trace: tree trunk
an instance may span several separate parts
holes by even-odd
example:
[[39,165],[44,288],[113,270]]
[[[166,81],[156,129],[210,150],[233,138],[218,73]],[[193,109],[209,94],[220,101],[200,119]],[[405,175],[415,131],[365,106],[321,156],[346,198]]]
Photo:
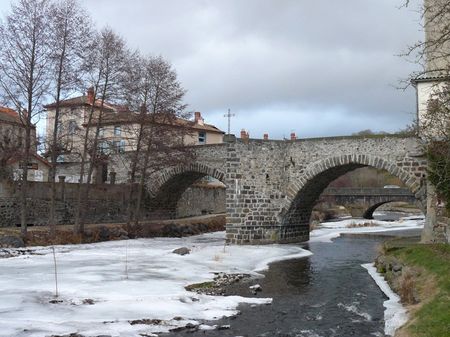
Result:
[[[86,127],[85,135],[84,138],[83,149],[81,157],[80,170],[80,177],[78,185],[76,206],[75,215],[74,234],[84,234],[84,224],[82,220],[82,207],[85,203],[83,201],[83,195],[84,197],[83,188],[83,183],[85,172],[85,168],[87,157],[88,149],[89,127]],[[98,81],[94,92],[93,103],[89,113],[87,124],[88,126],[92,123],[94,112],[95,107],[96,95],[98,87]]]
[[128,216],[127,225],[128,228],[130,226],[133,220],[133,203],[132,203],[134,192],[134,187],[136,175],[137,166],[139,159],[139,155],[141,150],[141,146],[144,128],[144,113],[146,112],[141,112],[142,116],[136,147],[131,166],[129,189],[127,212]]
[[67,25],[66,25],[62,49],[61,54],[59,60],[58,70],[56,102],[55,111],[55,116],[51,148],[51,158],[50,181],[51,185],[50,202],[49,222],[48,222],[50,230],[50,238],[54,238],[56,235],[56,179],[57,159],[58,155],[57,151],[58,149],[57,143],[58,139],[59,124],[60,110],[60,106],[62,83],[62,77],[64,69],[63,70],[64,66],[63,66],[66,53],[66,45],[67,29]]

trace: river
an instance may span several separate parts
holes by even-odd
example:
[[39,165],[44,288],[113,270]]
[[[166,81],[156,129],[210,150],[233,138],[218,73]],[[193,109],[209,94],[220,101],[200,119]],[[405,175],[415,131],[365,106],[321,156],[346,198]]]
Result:
[[[276,337],[342,337],[355,336],[359,337],[384,336],[384,311],[383,302],[387,299],[361,264],[372,262],[376,255],[377,245],[386,237],[365,235],[363,236],[351,235],[338,238],[331,243],[315,242],[301,245],[312,252],[311,256],[293,260],[282,261],[271,264],[269,269],[264,273],[265,277],[245,283],[239,283],[227,289],[227,295],[236,294],[244,296],[271,297],[274,302],[270,305],[240,305],[240,315],[205,324],[222,326],[222,330],[213,330],[189,332],[185,331],[163,335],[166,336],[245,336],[254,337],[259,336]],[[249,289],[249,285],[259,284],[263,290],[254,296]],[[414,235],[419,234],[415,231],[401,232],[401,234]],[[391,231],[389,235],[400,234]]]

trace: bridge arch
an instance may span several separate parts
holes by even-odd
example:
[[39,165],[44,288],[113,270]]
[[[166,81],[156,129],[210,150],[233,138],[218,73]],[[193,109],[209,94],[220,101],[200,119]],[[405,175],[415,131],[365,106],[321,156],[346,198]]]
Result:
[[280,213],[281,225],[288,227],[301,226],[303,237],[307,241],[309,234],[309,225],[311,213],[314,206],[320,195],[331,182],[340,176],[345,174],[358,168],[369,166],[379,169],[385,170],[394,176],[398,177],[404,184],[409,189],[413,192],[420,205],[424,208],[426,197],[421,188],[420,179],[407,172],[395,163],[377,156],[365,155],[342,155],[324,158],[307,166],[301,174],[300,178],[290,183],[287,189],[287,194],[286,198],[289,205],[287,209]]
[[190,186],[203,177],[209,176],[218,180],[224,183],[225,174],[220,170],[201,163],[191,163],[189,164],[175,167],[164,170],[156,176],[152,177],[150,186],[148,186],[149,199],[149,209],[156,217],[171,218],[176,216],[177,205],[182,195]]
[[[394,202],[404,201],[403,200],[393,199],[389,200],[383,201],[382,202],[376,203],[372,205],[364,211],[363,216],[363,218],[368,219],[373,219],[374,212],[380,207],[383,205]],[[420,209],[424,212],[424,208],[420,205],[418,205]]]
[[378,208],[381,206],[391,202],[395,202],[395,200],[391,200],[393,201],[385,201],[378,203],[375,204],[371,206],[366,210],[365,211],[363,215],[363,218],[368,219],[373,219],[373,214],[377,208]]

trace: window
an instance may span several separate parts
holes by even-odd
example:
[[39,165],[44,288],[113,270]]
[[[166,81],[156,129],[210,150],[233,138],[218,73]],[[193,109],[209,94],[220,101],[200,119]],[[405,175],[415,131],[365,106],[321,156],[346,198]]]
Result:
[[198,138],[198,143],[201,144],[206,144],[206,132],[202,131],[200,133],[199,131]]
[[100,143],[99,141],[98,149],[101,154],[108,154],[108,143],[105,141],[101,141]]
[[121,153],[125,152],[125,141],[123,140],[120,141],[120,145],[119,152]]
[[121,134],[121,127],[119,124],[118,126],[114,126],[114,135],[116,136],[120,136]]
[[115,141],[113,142],[114,150],[119,153],[124,153],[125,151],[125,141],[123,140],[119,140],[121,141]]
[[104,135],[104,129],[105,128],[101,127],[99,129],[99,137],[103,137]]
[[120,141],[113,141],[113,147],[116,152],[119,152],[120,145]]
[[68,126],[68,134],[71,135],[75,134],[77,126],[76,121],[72,120],[70,120]]

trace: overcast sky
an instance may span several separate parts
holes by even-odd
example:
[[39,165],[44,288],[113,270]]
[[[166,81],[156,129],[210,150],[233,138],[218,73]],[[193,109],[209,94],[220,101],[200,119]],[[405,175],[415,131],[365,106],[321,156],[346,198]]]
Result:
[[[142,52],[165,56],[173,64],[183,85],[188,91],[186,98],[190,110],[202,112],[207,122],[226,130],[228,121],[223,116],[229,107],[236,116],[232,121],[232,132],[238,134],[242,128],[249,130],[251,138],[261,138],[266,131],[273,138],[287,137],[294,130],[300,138],[351,134],[364,129],[396,131],[412,121],[415,110],[415,91],[411,88],[406,91],[396,89],[400,79],[404,79],[416,67],[397,56],[409,45],[422,38],[419,17],[413,9],[399,9],[402,0],[203,0],[81,0],[99,27],[109,25],[127,40],[131,48],[139,48]],[[4,13],[9,9],[9,0],[0,0],[0,10]]]

